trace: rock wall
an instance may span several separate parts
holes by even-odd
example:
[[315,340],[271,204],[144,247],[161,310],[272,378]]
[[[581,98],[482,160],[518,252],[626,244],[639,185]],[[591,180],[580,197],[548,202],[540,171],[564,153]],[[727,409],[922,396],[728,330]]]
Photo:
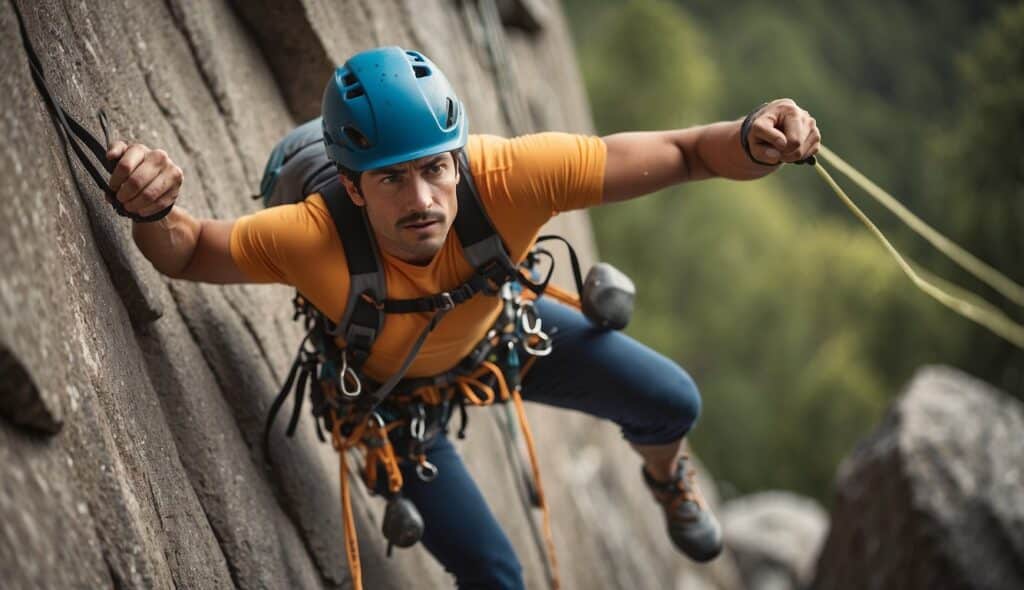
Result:
[[[153,270],[131,242],[129,222],[115,216],[66,149],[33,85],[10,0],[0,0],[3,111],[0,152],[0,445],[0,578],[5,588],[341,588],[349,585],[341,532],[336,455],[303,424],[294,440],[273,445],[273,467],[258,449],[262,422],[300,336],[290,317],[290,290],[282,287],[216,286],[170,281]],[[559,6],[543,0],[418,1],[410,0],[267,0],[188,2],[181,0],[18,0],[54,92],[95,133],[97,108],[107,109],[116,136],[165,148],[187,173],[181,204],[196,215],[230,218],[256,209],[251,199],[268,150],[285,131],[316,113],[322,86],[333,67],[354,51],[384,43],[420,48],[445,69],[467,104],[473,131],[508,135],[541,128],[590,132],[590,117]],[[658,588],[688,581],[689,587],[727,587],[737,579],[727,559],[698,570],[672,551],[658,513],[639,480],[639,464],[610,425],[544,408],[529,408],[539,442],[565,588]],[[498,451],[500,437],[492,412],[474,411],[464,455],[518,550],[531,588],[545,588],[542,560],[515,494],[515,476]],[[367,589],[450,587],[450,579],[421,547],[399,552],[387,561],[378,528],[383,506],[356,485],[356,507]],[[557,218],[550,228],[573,237],[587,263],[594,255],[584,214]]]
[[878,428],[840,466],[831,530],[819,560],[814,587],[820,590],[911,588],[1008,590],[1024,588],[1024,404],[978,380],[951,369],[938,367],[921,370]]

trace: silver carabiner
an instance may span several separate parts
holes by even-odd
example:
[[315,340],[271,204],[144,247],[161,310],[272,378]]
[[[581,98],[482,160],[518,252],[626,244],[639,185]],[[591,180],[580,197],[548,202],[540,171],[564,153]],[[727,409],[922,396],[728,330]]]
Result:
[[417,477],[424,482],[431,482],[437,477],[439,469],[435,465],[428,461],[425,460],[417,465],[416,470]]
[[[350,398],[358,397],[361,393],[362,389],[362,383],[358,376],[348,363],[347,358],[347,353],[343,350],[341,354],[342,360],[342,367],[339,373],[339,378],[338,378],[340,389],[343,395]],[[349,385],[350,381],[355,385],[350,390]]]
[[541,318],[537,315],[532,301],[528,300],[521,300],[516,312],[521,328],[524,333],[530,335],[538,335],[542,334],[542,323]]
[[420,442],[424,441],[426,433],[426,420],[424,408],[420,404],[417,408],[417,415],[413,417],[410,423],[410,434],[415,441]]
[[535,347],[531,345],[527,339],[522,340],[523,349],[529,354],[534,356],[541,357],[547,356],[553,351],[552,343],[549,336],[542,332],[534,334],[540,341],[539,346]]
[[381,429],[386,428],[386,424],[382,416],[377,412],[373,412],[369,419],[370,422],[376,422],[376,425]]

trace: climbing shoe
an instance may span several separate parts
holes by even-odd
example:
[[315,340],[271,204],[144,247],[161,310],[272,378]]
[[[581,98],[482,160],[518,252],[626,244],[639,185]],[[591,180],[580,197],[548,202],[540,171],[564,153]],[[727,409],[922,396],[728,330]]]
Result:
[[678,549],[693,560],[700,562],[707,562],[718,556],[722,549],[722,537],[720,525],[710,510],[694,479],[695,473],[689,466],[689,458],[685,455],[679,460],[676,473],[671,481],[661,482],[649,475],[646,469],[642,468],[644,480],[654,496],[664,509],[669,536]]

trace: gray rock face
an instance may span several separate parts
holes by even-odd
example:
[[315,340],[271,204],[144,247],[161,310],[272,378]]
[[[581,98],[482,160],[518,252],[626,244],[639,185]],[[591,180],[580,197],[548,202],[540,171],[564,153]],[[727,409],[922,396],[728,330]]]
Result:
[[816,501],[789,492],[769,491],[744,496],[727,502],[722,508],[721,516],[726,542],[734,555],[743,577],[745,587],[749,590],[789,590],[808,587],[814,576],[814,566],[829,526],[827,513]]
[[894,404],[881,427],[841,465],[831,531],[819,561],[815,587],[823,590],[889,588],[968,589],[1024,589],[1024,405],[987,384],[948,368],[929,368],[919,372],[904,395]]
[[[32,82],[10,1],[0,9],[0,93],[3,97],[0,156],[0,390],[0,584],[6,590],[45,588],[350,588],[343,549],[337,458],[330,446],[318,444],[308,421],[287,441],[280,419],[270,461],[258,450],[264,416],[289,366],[301,333],[291,319],[291,289],[271,286],[214,286],[172,281],[158,274],[133,246],[128,222],[115,216],[74,158],[69,156]],[[426,3],[412,0],[234,2],[17,0],[53,90],[80,120],[98,134],[97,108],[108,112],[115,136],[165,149],[187,173],[180,204],[198,216],[233,218],[258,208],[251,199],[268,152],[281,135],[315,112],[331,69],[356,50],[387,43],[420,48],[445,69],[467,104],[473,132],[509,135],[544,128],[588,133],[590,117],[560,9],[550,1]],[[710,568],[694,568],[672,551],[658,512],[639,478],[639,464],[612,425],[546,408],[529,408],[539,443],[565,588],[669,588],[682,578],[705,587],[727,587],[736,578],[726,558]],[[519,553],[530,589],[546,587],[542,560],[516,494],[516,476],[500,453],[501,436],[493,412],[479,410],[461,450]],[[420,546],[386,559],[378,525],[384,506],[353,485],[366,589],[451,588],[451,579]],[[585,214],[562,215],[547,229],[571,237],[589,266],[594,254]]]

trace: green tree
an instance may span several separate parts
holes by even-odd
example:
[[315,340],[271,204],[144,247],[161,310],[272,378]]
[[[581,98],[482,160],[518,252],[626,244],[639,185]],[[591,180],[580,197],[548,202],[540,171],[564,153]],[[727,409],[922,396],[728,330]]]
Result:
[[590,36],[595,42],[590,50],[583,53],[581,59],[598,128],[605,132],[628,130],[681,127],[704,121],[712,114],[708,107],[717,101],[718,80],[715,65],[707,57],[706,42],[687,16],[673,4],[664,0],[637,0],[596,15]]
[[[981,32],[974,46],[958,60],[962,98],[952,130],[945,130],[936,136],[932,146],[937,159],[943,162],[945,185],[943,204],[950,218],[955,220],[956,235],[976,255],[1006,272],[1017,281],[1024,282],[1024,160],[1024,2],[1002,10],[991,24]],[[972,328],[964,339],[961,356],[967,369],[1024,398],[1024,352],[1008,343],[994,338],[981,328]],[[1003,310],[1021,321],[1023,313],[1010,303],[1002,301]],[[990,300],[1001,301],[993,292],[987,291]]]

